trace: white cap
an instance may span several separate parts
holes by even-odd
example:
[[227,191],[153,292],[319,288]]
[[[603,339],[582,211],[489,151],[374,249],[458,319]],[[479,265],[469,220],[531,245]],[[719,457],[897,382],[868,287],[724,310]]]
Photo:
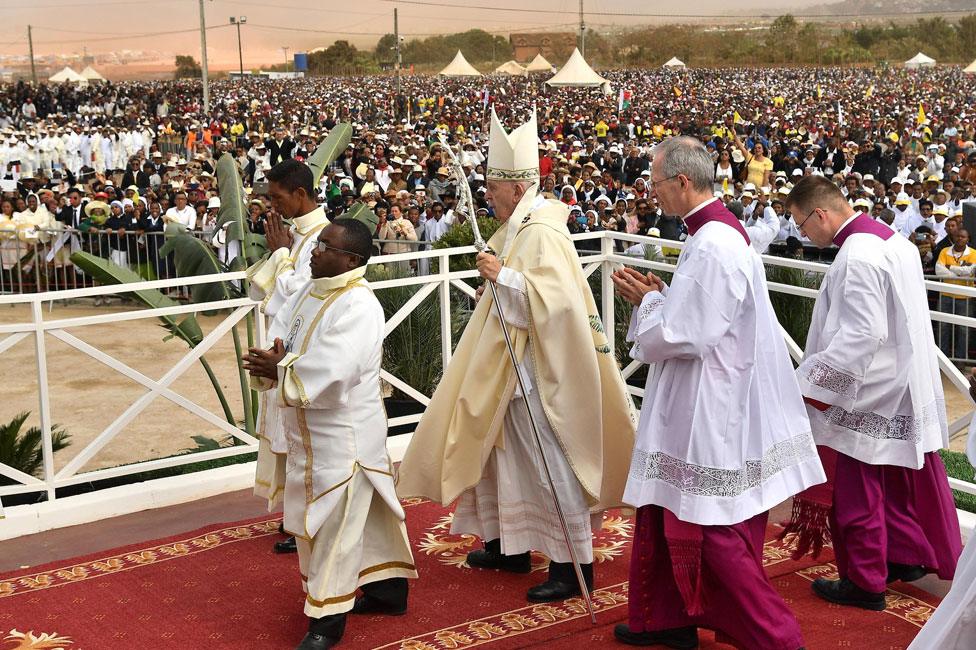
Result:
[[219,209],[221,206],[220,198],[218,196],[214,196],[209,199],[207,209]]

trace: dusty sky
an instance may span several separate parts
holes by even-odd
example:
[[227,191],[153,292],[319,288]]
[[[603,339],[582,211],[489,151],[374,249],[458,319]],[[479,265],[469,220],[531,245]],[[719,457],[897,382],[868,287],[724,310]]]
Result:
[[[208,26],[226,26],[231,15],[248,17],[242,32],[245,66],[253,66],[285,60],[281,47],[288,46],[290,53],[327,45],[343,37],[362,47],[372,46],[382,33],[392,32],[394,6],[399,8],[401,33],[406,37],[455,32],[475,27],[506,34],[513,30],[575,30],[579,0],[428,0],[432,2],[466,6],[462,8],[373,0],[344,1],[326,0],[204,0]],[[125,50],[145,50],[200,55],[199,0],[0,0],[0,54],[27,54],[27,24],[33,25],[35,56],[62,53],[97,53]],[[688,5],[634,0],[584,0],[588,23],[598,29],[606,25],[649,22],[651,17],[611,16],[598,13],[684,13],[696,15],[728,13],[728,0],[702,0]],[[236,29],[229,27],[207,30],[208,58],[214,64],[237,62]],[[819,0],[739,0],[734,4],[737,14],[777,5],[782,10],[815,5]],[[536,13],[504,11],[504,8],[529,8]]]

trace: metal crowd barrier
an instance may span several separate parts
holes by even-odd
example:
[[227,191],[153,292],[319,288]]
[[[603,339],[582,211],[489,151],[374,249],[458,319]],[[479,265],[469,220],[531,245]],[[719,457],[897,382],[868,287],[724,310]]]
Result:
[[[164,233],[128,231],[124,234],[70,229],[35,230],[26,233],[18,230],[0,229],[0,294],[24,294],[85,288],[95,286],[94,279],[70,262],[72,252],[83,251],[108,260],[135,273],[146,280],[170,280],[178,277],[171,257],[162,257],[158,252],[165,240]],[[168,287],[167,292],[173,299],[188,299],[190,294],[188,285]],[[208,242],[213,233],[192,230],[191,234]]]
[[[976,357],[976,337],[972,336],[969,327],[947,322],[934,323],[936,340],[939,347],[945,355],[958,365],[963,366],[971,365]],[[929,304],[931,310],[964,317],[972,317],[976,311],[973,306],[973,298],[960,294],[952,295],[951,291],[936,292],[929,291]],[[954,276],[926,275],[924,279],[944,283],[949,279],[960,286],[971,287],[976,286],[976,279]]]

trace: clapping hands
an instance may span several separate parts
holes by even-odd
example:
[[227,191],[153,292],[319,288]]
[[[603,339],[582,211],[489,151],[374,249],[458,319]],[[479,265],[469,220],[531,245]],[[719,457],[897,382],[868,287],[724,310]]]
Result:
[[631,268],[624,268],[613,273],[612,278],[617,294],[634,305],[640,305],[645,295],[652,291],[663,292],[665,284],[661,278],[650,272],[645,275]]

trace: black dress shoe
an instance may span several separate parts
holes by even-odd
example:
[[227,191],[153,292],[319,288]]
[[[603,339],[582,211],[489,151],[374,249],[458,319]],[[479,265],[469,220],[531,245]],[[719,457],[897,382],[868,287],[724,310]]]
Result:
[[297,552],[297,545],[295,537],[289,537],[288,539],[274,544],[274,552],[277,554],[288,554]]
[[313,632],[308,632],[296,648],[296,650],[326,650],[335,646],[339,642],[324,635]]
[[[528,590],[527,597],[529,601],[538,603],[558,601],[571,597],[581,595],[578,579],[572,563],[563,563],[550,561],[547,581]],[[579,565],[589,592],[593,590],[594,579],[592,562]]]
[[569,583],[557,581],[551,579],[541,584],[531,588],[527,592],[527,597],[528,601],[536,603],[544,603],[564,600],[568,598],[581,595],[581,591],[577,582]]
[[370,597],[369,595],[364,595],[356,598],[354,606],[350,612],[352,614],[375,614],[393,616],[400,616],[405,614],[407,609],[405,604],[401,606],[392,606],[389,604]]
[[678,650],[692,650],[698,647],[697,627],[692,626],[649,632],[632,632],[627,624],[617,624],[614,629],[614,635],[617,640],[627,645],[644,646],[658,645]]
[[911,582],[922,578],[927,575],[927,571],[923,566],[917,565],[909,565],[887,562],[888,574],[886,581],[889,584],[896,581]]
[[883,611],[886,606],[884,592],[874,593],[863,590],[848,579],[830,580],[823,578],[817,578],[812,585],[813,591],[819,596],[827,601],[842,605],[852,606],[874,611]]
[[467,553],[466,560],[469,566],[473,568],[502,570],[515,573],[529,573],[531,569],[531,555],[527,552],[515,555],[505,555],[500,552],[500,540],[485,541],[485,548]]

